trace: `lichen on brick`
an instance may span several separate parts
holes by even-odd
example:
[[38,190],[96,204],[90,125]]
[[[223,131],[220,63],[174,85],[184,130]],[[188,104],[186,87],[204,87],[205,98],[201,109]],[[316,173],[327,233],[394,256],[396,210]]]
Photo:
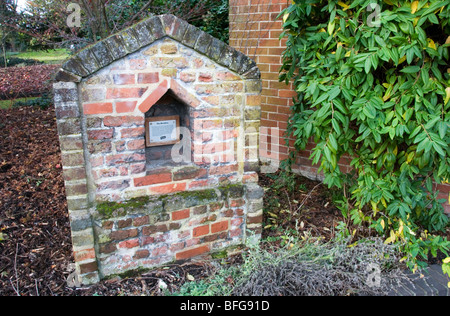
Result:
[[150,202],[150,197],[147,196],[143,197],[134,198],[124,202],[102,202],[97,204],[96,209],[101,218],[106,219],[116,217],[120,217],[124,216],[131,210],[144,207],[148,203]]

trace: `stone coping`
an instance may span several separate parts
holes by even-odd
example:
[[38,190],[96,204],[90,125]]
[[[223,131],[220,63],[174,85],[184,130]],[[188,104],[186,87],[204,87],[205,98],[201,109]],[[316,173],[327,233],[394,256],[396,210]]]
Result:
[[260,79],[260,72],[255,62],[247,56],[223,42],[181,19],[171,14],[166,14],[147,18],[103,40],[89,46],[80,51],[65,62],[55,76],[55,81],[68,82],[78,82],[114,62],[147,46],[164,37],[169,37],[202,54],[221,65],[239,74],[245,79]]

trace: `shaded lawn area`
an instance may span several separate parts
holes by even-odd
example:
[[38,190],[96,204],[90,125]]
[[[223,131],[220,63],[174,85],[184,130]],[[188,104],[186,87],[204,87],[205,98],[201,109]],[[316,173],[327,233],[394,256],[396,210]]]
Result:
[[69,57],[69,51],[65,49],[53,49],[45,51],[29,51],[17,53],[10,53],[6,55],[9,57],[15,57],[25,59],[33,59],[41,61],[47,64],[59,64],[63,61]]

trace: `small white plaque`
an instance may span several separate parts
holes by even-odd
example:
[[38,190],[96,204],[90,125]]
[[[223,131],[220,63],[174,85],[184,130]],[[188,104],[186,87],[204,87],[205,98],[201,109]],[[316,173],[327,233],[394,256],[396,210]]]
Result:
[[175,144],[180,141],[179,130],[179,116],[165,116],[163,117],[154,117],[146,119],[146,147],[169,145],[170,144]]
[[166,142],[173,141],[177,140],[176,134],[177,128],[176,120],[169,120],[165,121],[160,121],[150,122],[149,125],[150,142],[153,143]]

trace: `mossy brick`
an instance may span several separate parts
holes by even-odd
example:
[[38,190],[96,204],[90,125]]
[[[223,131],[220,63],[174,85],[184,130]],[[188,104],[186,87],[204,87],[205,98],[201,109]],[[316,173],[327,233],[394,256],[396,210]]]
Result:
[[222,54],[222,51],[226,50],[228,46],[223,42],[215,38],[213,38],[209,49],[207,55],[212,59],[217,62],[219,62],[220,59]]
[[248,93],[261,93],[262,89],[262,84],[261,80],[245,80],[245,92]]
[[168,212],[170,212],[183,209],[185,208],[185,198],[182,196],[170,196],[163,199],[165,200],[164,205],[164,210]]
[[225,189],[228,194],[225,194],[225,196],[227,196],[230,198],[238,198],[243,197],[245,193],[245,189],[244,185],[238,184],[232,184],[226,187],[225,188]]
[[114,57],[112,53],[110,52],[109,47],[107,44],[102,41],[91,47],[91,50],[98,62],[98,65],[102,68],[110,64],[114,61]]
[[246,195],[248,199],[253,200],[257,200],[263,198],[264,194],[264,189],[257,184],[256,184],[251,183],[246,186]]
[[238,51],[236,50],[232,53],[231,57],[231,61],[228,68],[233,71],[237,73],[241,73],[242,67],[243,69],[243,64],[246,64],[244,58],[245,57],[247,57]]
[[62,151],[73,151],[82,150],[83,148],[83,144],[81,134],[79,135],[61,136],[59,137],[60,145]]
[[57,106],[55,102],[55,114],[57,119],[76,118],[80,117],[80,112],[79,107],[77,102],[71,101],[69,102],[60,102]]
[[80,82],[82,78],[81,76],[77,75],[63,69],[59,69],[59,70],[56,74],[53,79],[56,81],[63,82]]
[[80,119],[76,118],[70,118],[68,119],[58,120],[57,125],[58,135],[63,136],[75,134],[81,134],[81,130]]
[[89,202],[86,194],[85,196],[81,197],[71,198],[67,198],[67,200],[68,210],[73,211],[80,210],[84,210],[88,208],[89,206]]
[[84,166],[84,161],[85,163],[83,152],[79,151],[81,152],[63,152],[61,155],[63,166],[67,167]]
[[245,120],[260,120],[261,116],[261,108],[258,106],[252,107],[248,107],[248,105],[245,109],[245,111],[244,116]]
[[133,29],[139,40],[141,47],[143,47],[152,44],[156,39],[152,32],[152,26],[147,23],[145,22],[147,21],[143,21],[132,26]]
[[68,196],[72,196],[83,195],[88,193],[87,186],[85,182],[85,181],[81,183],[77,183],[67,182],[65,183],[65,187],[66,195]]
[[66,104],[69,102],[78,102],[79,98],[77,89],[67,88],[58,89],[54,87],[54,97],[53,97],[55,104],[56,107],[60,107],[67,106]]
[[147,19],[140,23],[148,24],[147,25],[147,27],[150,28],[155,40],[157,40],[167,35],[164,29],[164,26],[161,20],[158,16],[154,16]]
[[91,218],[87,216],[88,217],[78,218],[71,218],[70,222],[71,230],[74,231],[82,231],[92,227],[92,222]]
[[74,248],[79,248],[83,247],[92,246],[94,245],[94,239],[93,232],[91,228],[82,231],[72,232],[72,241]]
[[259,161],[245,161],[244,164],[244,172],[259,172],[260,170],[260,168]]
[[118,33],[118,35],[121,39],[128,54],[130,54],[135,52],[141,48],[141,45],[139,39],[137,35],[132,28],[128,28]]
[[92,261],[94,262],[84,263],[79,265],[80,273],[81,274],[85,274],[94,272],[98,270],[98,266],[96,261]]
[[[230,46],[226,45],[224,49],[223,49],[219,59],[217,61],[219,64],[227,68],[231,66],[235,59],[242,55],[242,54],[235,49]],[[230,67],[231,70],[236,71],[236,69],[231,69]],[[237,66],[233,67],[236,68],[236,67]]]
[[63,63],[62,68],[67,71],[81,77],[85,77],[89,75],[89,71],[83,66],[84,63],[82,59],[77,56],[73,56],[65,62]]
[[190,24],[189,24],[187,29],[185,33],[181,42],[188,47],[193,48],[194,48],[195,45],[202,32],[201,30],[194,26]]
[[213,37],[207,33],[205,32],[200,32],[200,34],[197,41],[194,46],[194,49],[202,54],[207,54],[210,48],[210,46],[213,40]]
[[243,79],[261,79],[261,73],[259,68],[257,67],[253,67],[253,68],[249,70],[244,74],[242,76]]
[[189,24],[185,21],[181,19],[177,18],[176,18],[174,22],[173,27],[171,34],[168,34],[170,37],[182,43],[185,34],[188,30],[189,28]]
[[77,54],[77,55],[83,63],[83,67],[87,70],[88,74],[92,74],[101,68],[93,52],[92,46],[84,49]]
[[111,54],[114,58],[114,60],[118,60],[121,58],[125,57],[128,53],[126,49],[125,50],[125,45],[122,40],[122,37],[116,34],[109,37],[103,41],[109,48],[109,50]]
[[175,22],[178,18],[171,14],[166,14],[156,17],[160,20],[162,27],[162,33],[164,34],[163,36],[167,34],[168,35],[170,36]]
[[247,56],[241,54],[242,58],[241,57],[240,63],[236,72],[242,75],[246,73],[250,70],[257,66],[256,62]]

